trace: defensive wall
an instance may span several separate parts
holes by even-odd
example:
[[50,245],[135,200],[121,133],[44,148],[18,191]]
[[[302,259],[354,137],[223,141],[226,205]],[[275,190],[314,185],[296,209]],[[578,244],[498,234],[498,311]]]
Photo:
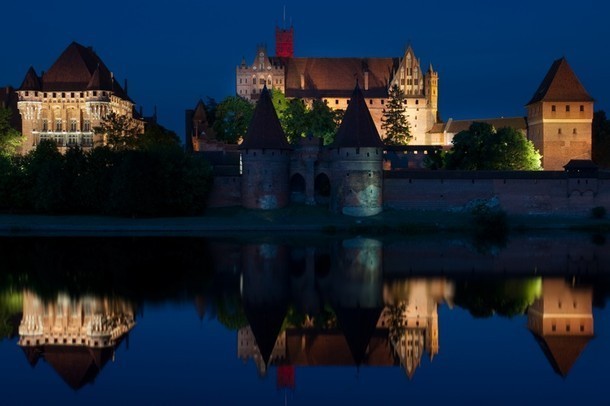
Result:
[[[407,170],[403,171],[384,171],[383,180],[383,207],[395,209],[445,210],[458,210],[470,207],[477,200],[492,200],[509,214],[590,214],[592,208],[602,206],[610,211],[610,172],[601,171],[592,173],[574,173],[559,171],[534,171],[530,172],[510,171],[446,171]],[[241,205],[241,175],[224,176],[216,175],[214,179],[207,207],[225,207]]]

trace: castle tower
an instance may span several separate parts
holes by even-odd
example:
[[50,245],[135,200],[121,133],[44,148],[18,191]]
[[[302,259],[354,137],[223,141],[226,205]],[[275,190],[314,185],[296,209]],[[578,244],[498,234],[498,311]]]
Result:
[[266,209],[274,209],[286,206],[289,201],[289,168],[291,148],[282,129],[271,100],[268,90],[264,87],[256,106],[246,135],[240,147],[243,167],[241,188],[242,198],[242,205],[247,208]]
[[430,62],[429,68],[425,76],[425,91],[426,101],[434,120],[436,120],[437,113],[438,109],[438,72],[434,71],[432,64]]
[[383,144],[367,106],[359,86],[356,85],[334,142],[330,147],[331,167],[331,209],[336,212],[359,217],[376,215],[382,211]]
[[542,294],[528,309],[528,328],[533,333],[555,372],[564,377],[566,376],[588,343],[594,336],[594,324],[592,308],[593,292],[592,287],[581,287],[569,285],[563,278],[547,278],[542,280]]
[[542,156],[542,165],[545,170],[561,170],[572,159],[591,159],[593,106],[593,98],[589,95],[572,70],[565,57],[555,61],[532,98],[526,105],[528,121],[528,137],[539,151]]
[[292,58],[294,55],[293,41],[294,37],[294,29],[292,25],[289,29],[276,27],[276,56],[283,58]]

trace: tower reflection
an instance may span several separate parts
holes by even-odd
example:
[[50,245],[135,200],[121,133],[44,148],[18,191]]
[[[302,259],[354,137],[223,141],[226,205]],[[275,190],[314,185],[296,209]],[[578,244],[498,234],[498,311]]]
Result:
[[76,390],[93,381],[108,361],[114,357],[115,350],[135,325],[134,306],[125,300],[113,298],[104,298],[89,296],[74,299],[64,294],[60,294],[53,300],[45,300],[34,293],[26,290],[23,294],[23,315],[19,328],[19,339],[18,344],[23,350],[30,364],[34,367],[41,358],[51,365],[52,367],[69,386]]

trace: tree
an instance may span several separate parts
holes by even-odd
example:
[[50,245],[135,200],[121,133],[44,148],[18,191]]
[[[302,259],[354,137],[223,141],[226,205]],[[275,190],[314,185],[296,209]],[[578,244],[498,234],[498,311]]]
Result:
[[534,147],[533,143],[525,138],[522,133],[513,128],[505,127],[497,131],[491,124],[474,122],[467,131],[462,131],[454,136],[452,149],[445,155],[444,165],[446,169],[477,170],[541,170],[540,162],[541,158],[539,153]]
[[253,114],[254,109],[252,104],[243,98],[238,96],[229,96],[222,101],[216,108],[216,118],[213,127],[219,140],[234,144],[239,142],[245,135]]
[[10,123],[12,115],[12,111],[8,108],[4,108],[0,107],[0,155],[7,156],[13,156],[21,144],[23,139],[20,132],[11,127]]
[[406,109],[405,105],[406,97],[404,93],[399,87],[398,85],[394,85],[390,88],[388,101],[386,107],[383,111],[382,122],[381,128],[386,131],[385,143],[391,145],[407,145],[413,137],[410,133],[409,124],[405,116]]
[[592,127],[592,160],[599,166],[605,168],[610,168],[610,120],[607,119],[605,111],[601,110],[594,113]]
[[331,144],[334,140],[335,135],[338,127],[337,125],[335,112],[323,101],[318,99],[313,101],[311,110],[308,114],[309,118],[309,125],[311,133],[315,136],[323,139],[325,145]]
[[137,147],[138,137],[143,133],[141,123],[128,116],[116,114],[115,112],[109,112],[101,122],[100,126],[94,127],[94,133],[101,136],[105,140],[101,143],[108,146],[115,151],[134,149]]
[[180,140],[176,133],[156,123],[146,124],[144,133],[136,139],[135,146],[139,149],[148,149],[158,147],[172,147],[180,145]]
[[273,88],[270,92],[271,99],[278,118],[282,123],[284,114],[288,106],[289,102],[283,93],[277,88]]
[[288,104],[283,114],[282,126],[287,137],[290,143],[296,143],[300,138],[305,136],[309,130],[309,124],[307,114],[307,109],[302,99],[292,99]]

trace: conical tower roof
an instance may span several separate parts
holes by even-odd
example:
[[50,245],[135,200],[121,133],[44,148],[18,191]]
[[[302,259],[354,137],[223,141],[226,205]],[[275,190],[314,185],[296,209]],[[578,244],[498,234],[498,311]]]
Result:
[[384,146],[367,106],[360,87],[356,85],[344,115],[343,119],[331,148],[381,148]]
[[265,86],[258,101],[245,137],[239,149],[280,149],[287,150],[292,149],[288,142],[275,111],[269,92]]
[[567,62],[566,58],[560,58],[554,62],[540,85],[527,105],[542,101],[576,101],[589,102],[593,100],[579,80]]
[[550,335],[544,336],[540,336],[534,332],[534,336],[542,349],[544,354],[555,372],[562,377],[566,377],[580,355],[593,336],[554,336]]
[[356,365],[360,365],[364,362],[369,344],[374,332],[381,313],[383,308],[345,308],[339,307],[336,309],[339,325],[345,337]]
[[40,79],[37,75],[33,67],[30,67],[28,70],[19,90],[41,90],[41,83]]

